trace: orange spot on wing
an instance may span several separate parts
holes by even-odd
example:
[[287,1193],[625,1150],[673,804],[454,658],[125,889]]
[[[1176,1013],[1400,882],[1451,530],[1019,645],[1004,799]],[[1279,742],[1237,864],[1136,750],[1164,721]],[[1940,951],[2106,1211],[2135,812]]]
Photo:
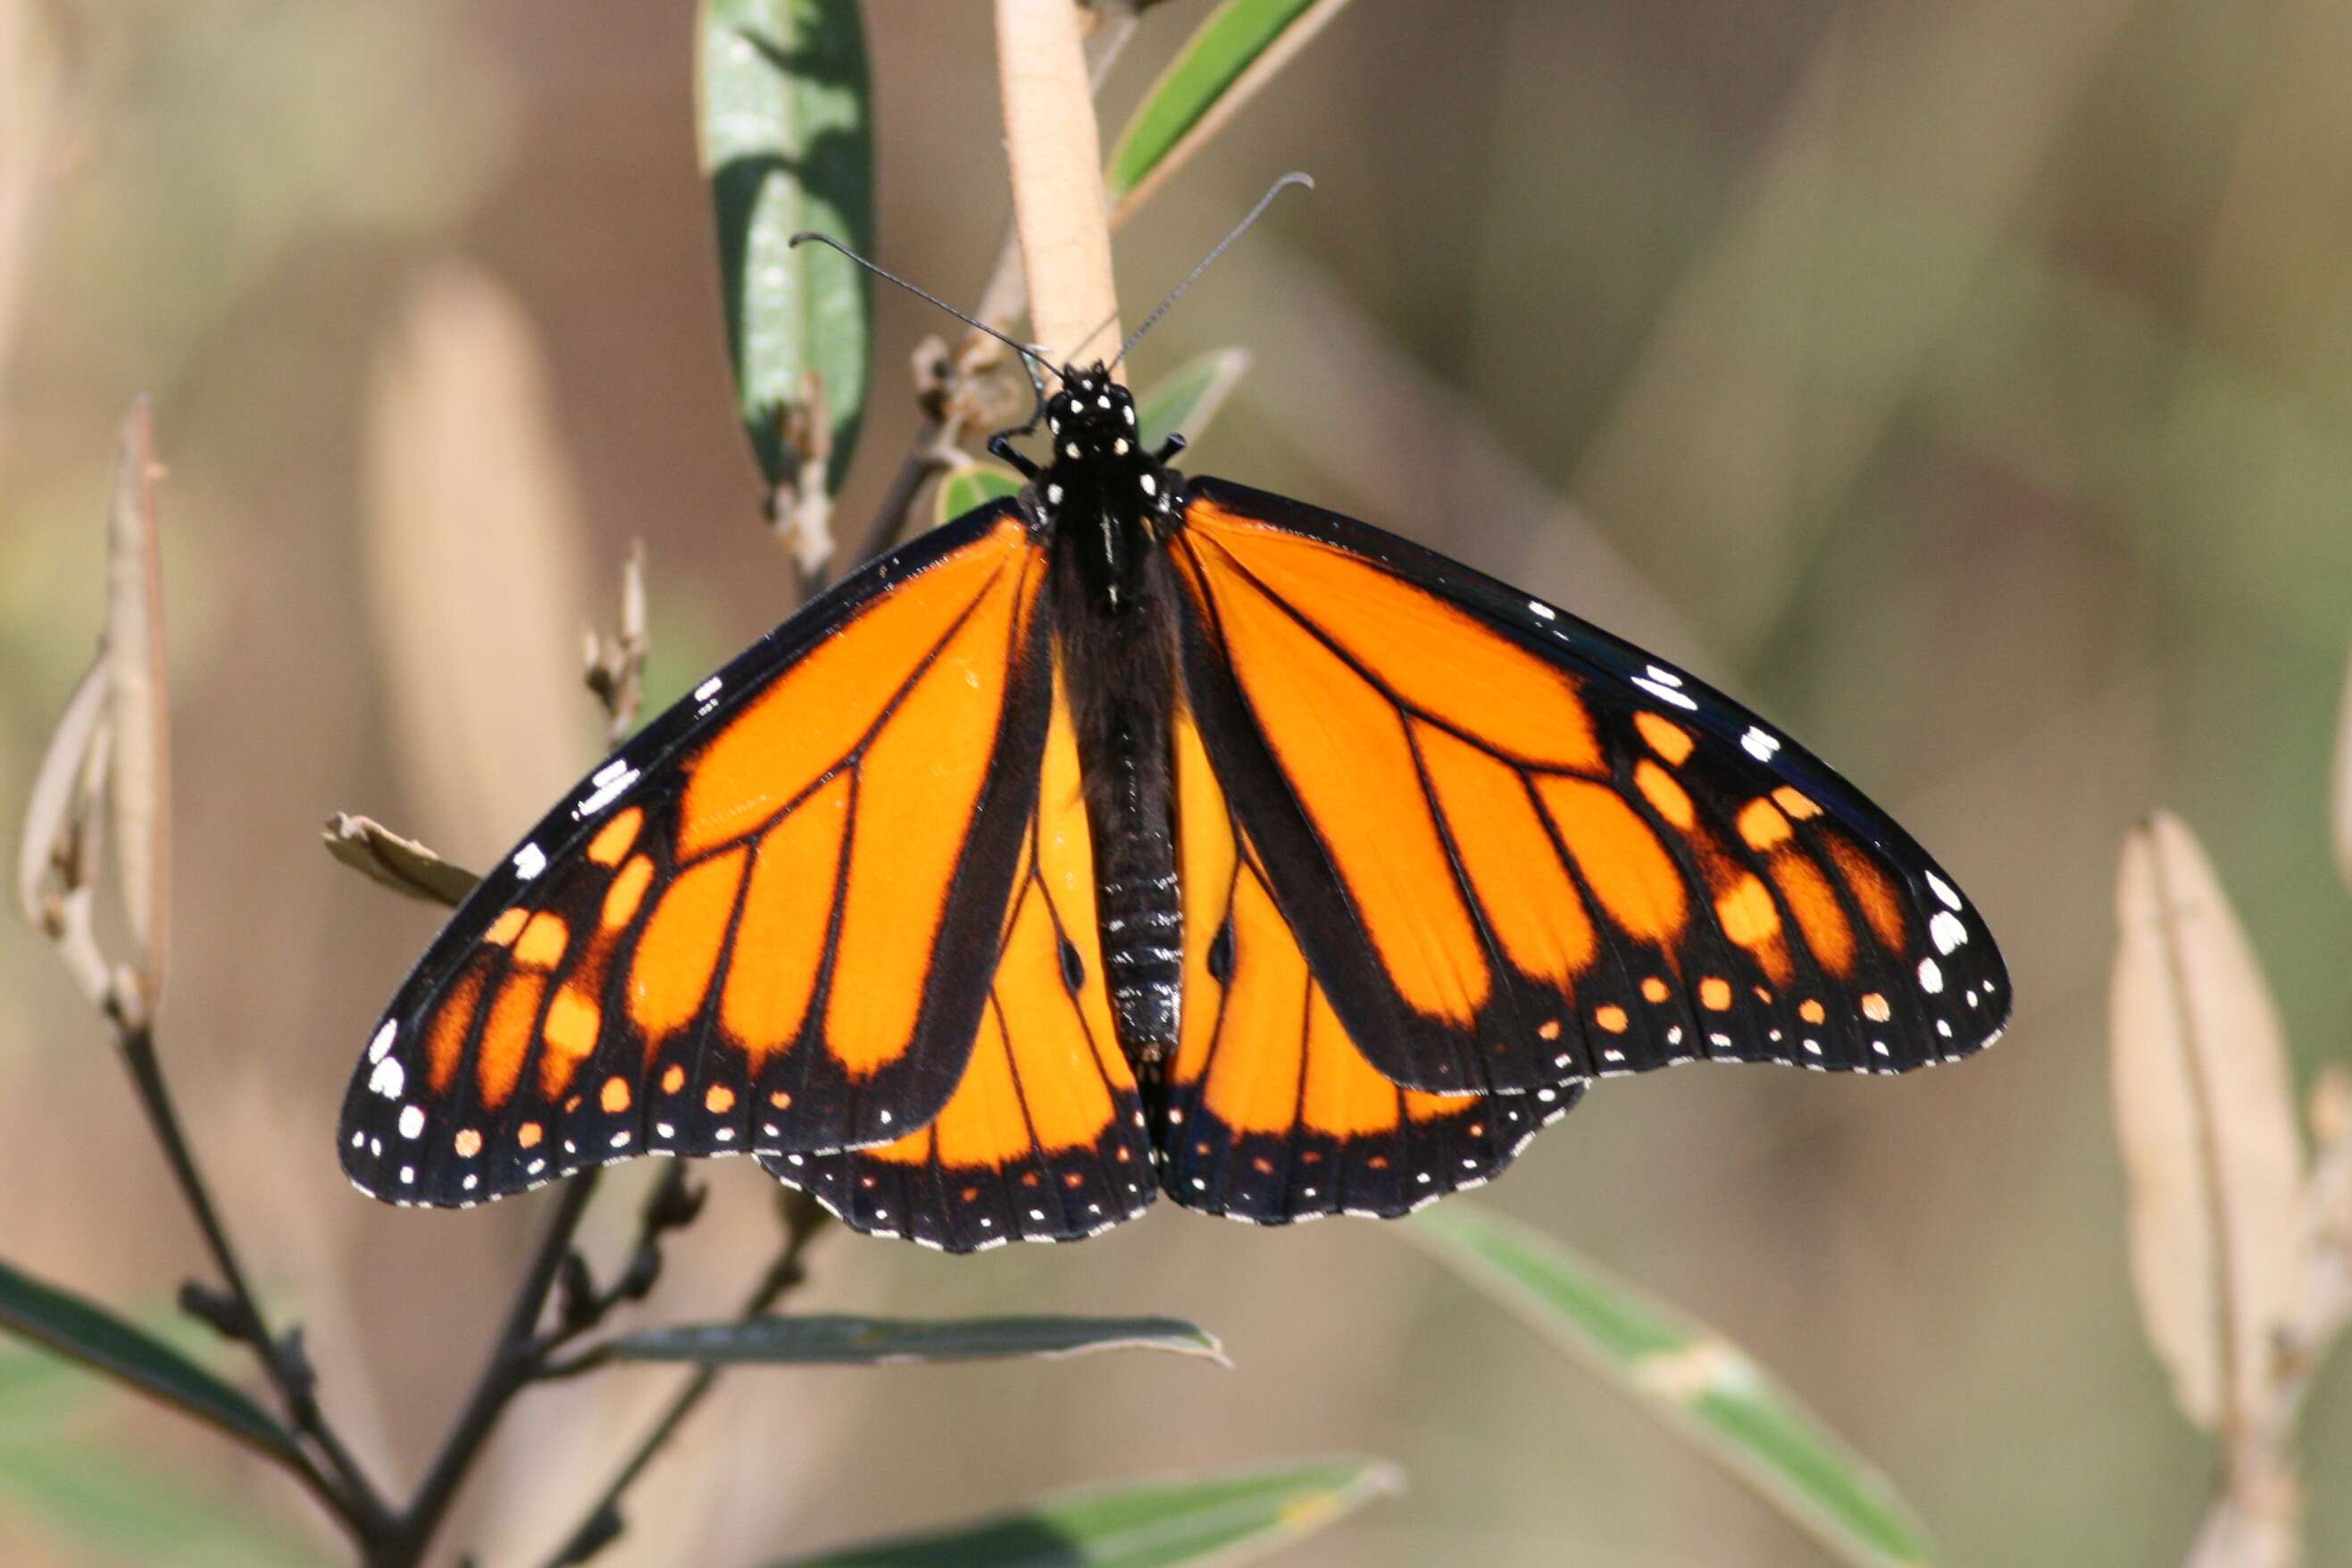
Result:
[[1644,999],[1654,1004],[1660,1004],[1666,1001],[1671,994],[1670,988],[1662,977],[1653,975],[1644,978],[1641,984],[1641,993]]
[[1807,820],[1820,815],[1821,807],[1809,797],[1791,786],[1782,785],[1772,791],[1772,798],[1790,817],[1798,820]]
[[673,1063],[665,1069],[660,1080],[660,1089],[664,1094],[676,1094],[684,1087],[686,1073],[682,1064]]
[[504,1105],[513,1091],[525,1060],[546,982],[539,973],[511,973],[492,1001],[481,1039],[476,1071],[478,1090],[484,1106],[494,1110]]
[[1621,1034],[1626,1031],[1630,1023],[1629,1016],[1622,1006],[1612,1004],[1605,1005],[1595,1010],[1594,1018],[1597,1025],[1605,1031],[1614,1034]]
[[778,810],[844,760],[868,731],[919,664],[1004,570],[1028,552],[1024,525],[1009,521],[988,535],[887,590],[759,694],[688,764],[691,775],[680,812],[678,854],[687,858],[761,826]]
[[1864,1016],[1872,1022],[1884,1023],[1891,1019],[1892,1010],[1887,999],[1879,993],[1869,993],[1861,997],[1861,1007]]
[[1736,826],[1744,842],[1751,848],[1760,852],[1773,849],[1791,837],[1793,830],[1787,817],[1768,798],[1759,797],[1741,809],[1736,820]]
[[569,940],[568,927],[561,918],[547,910],[533,915],[514,946],[516,963],[533,968],[551,968],[562,960]]
[[617,1114],[627,1110],[633,1102],[629,1082],[623,1076],[616,1074],[607,1079],[599,1095],[599,1102],[604,1112]]
[[429,1083],[436,1097],[445,1093],[456,1075],[484,984],[484,963],[480,960],[470,965],[436,1006],[425,1026]]
[[1808,1024],[1820,1025],[1825,1021],[1826,1014],[1824,1006],[1819,1000],[1809,998],[1801,1003],[1799,1010],[1801,1017]]
[[1677,766],[1686,760],[1695,747],[1690,734],[1679,726],[1655,713],[1642,711],[1634,714],[1634,725],[1645,742],[1669,764]]
[[563,1060],[543,1064],[541,1079],[546,1083],[551,1067],[561,1069],[557,1089],[568,1080],[578,1061],[593,1053],[598,1039],[602,1012],[591,994],[574,983],[565,983],[551,1001],[542,1032],[550,1055]]
[[1490,927],[1506,954],[1522,973],[1564,985],[1591,964],[1596,947],[1595,934],[1580,896],[1518,773],[1465,742],[1426,724],[1413,730],[1461,861]]
[[469,1128],[461,1130],[454,1136],[453,1144],[455,1152],[461,1158],[471,1158],[478,1153],[483,1145],[483,1138],[478,1130]]
[[1766,868],[1788,906],[1791,918],[1821,967],[1838,979],[1851,979],[1854,970],[1854,932],[1832,883],[1810,857],[1792,847],[1773,854]]
[[712,1084],[709,1089],[705,1097],[705,1110],[713,1114],[724,1114],[732,1110],[737,1102],[737,1097],[732,1089],[723,1084]]
[[817,984],[832,913],[853,777],[846,771],[832,780],[765,834],[756,850],[720,1013],[723,1027],[744,1045],[750,1072],[756,1075],[770,1055],[789,1047],[799,1035]]
[[526,1121],[517,1129],[517,1142],[520,1148],[527,1150],[536,1147],[542,1140],[543,1129],[538,1121]]
[[606,893],[600,915],[600,924],[607,931],[617,931],[626,926],[635,917],[654,874],[654,863],[643,854],[630,859],[616,877]]
[[1698,990],[1699,998],[1703,1005],[1711,1011],[1724,1011],[1729,1008],[1732,999],[1731,988],[1726,981],[1719,977],[1709,976],[1702,979]]
[[503,946],[509,945],[522,930],[530,916],[530,911],[517,905],[502,911],[484,932],[482,941],[489,945]]
[[609,820],[592,839],[587,853],[588,859],[595,864],[607,867],[616,866],[632,847],[642,826],[644,814],[640,807],[631,806]]
[[1692,828],[1695,819],[1693,805],[1687,794],[1673,777],[1655,763],[1643,758],[1634,768],[1634,781],[1643,795],[1664,819],[1674,827],[1687,832]]
[[687,869],[663,893],[641,935],[628,975],[628,1011],[646,1036],[648,1050],[697,1016],[717,964],[744,868],[747,852],[740,847]]
[[826,1047],[853,1076],[868,1076],[903,1055],[916,1027],[937,931],[992,758],[994,737],[1006,695],[1008,650],[1017,612],[1027,615],[1021,580],[1010,572],[988,588],[974,610],[906,696],[862,756],[833,984],[824,1021]]
[[1564,842],[1575,857],[1587,884],[1615,922],[1636,940],[1664,942],[1679,935],[1687,919],[1687,895],[1682,873],[1654,833],[1634,810],[1607,786],[1571,779],[1542,778],[1538,790]]
[[1834,866],[1853,895],[1869,927],[1882,946],[1893,953],[1902,953],[1906,946],[1903,900],[1892,882],[1859,847],[1839,834],[1823,834],[1824,842]]
[[1516,757],[1543,766],[1601,775],[1607,769],[1591,720],[1570,676],[1464,611],[1349,552],[1247,520],[1196,498],[1187,512],[1186,533],[1209,546],[1193,553],[1221,608],[1249,592],[1241,588],[1244,571],[1307,617],[1407,703],[1457,723]]
[[1777,936],[1781,927],[1777,905],[1763,883],[1752,874],[1742,874],[1730,889],[1716,900],[1716,913],[1724,933],[1734,944],[1751,949],[1759,948]]

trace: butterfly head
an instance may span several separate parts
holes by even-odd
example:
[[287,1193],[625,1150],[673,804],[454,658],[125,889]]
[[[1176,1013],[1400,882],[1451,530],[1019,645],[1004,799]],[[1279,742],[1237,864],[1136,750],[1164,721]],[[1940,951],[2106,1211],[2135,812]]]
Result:
[[1048,400],[1045,411],[1055,465],[1085,463],[1120,468],[1140,460],[1138,418],[1131,395],[1097,363],[1089,368],[1065,367],[1062,390]]

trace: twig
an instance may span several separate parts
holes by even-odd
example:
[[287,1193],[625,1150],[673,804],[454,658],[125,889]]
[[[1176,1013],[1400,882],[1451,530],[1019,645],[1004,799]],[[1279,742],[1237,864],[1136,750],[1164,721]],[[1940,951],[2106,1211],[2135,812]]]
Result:
[[607,712],[607,742],[617,746],[634,727],[641,706],[643,673],[649,651],[645,576],[646,551],[642,539],[634,540],[624,561],[618,631],[609,638],[591,629],[585,642],[585,684]]
[[188,1145],[165,1082],[151,1030],[142,1025],[119,1024],[118,1044],[139,1100],[228,1292],[214,1322],[252,1349],[281,1398],[295,1432],[311,1440],[327,1463],[323,1471],[306,1451],[295,1449],[294,1474],[334,1513],[362,1536],[381,1527],[389,1515],[380,1495],[323,1416],[316,1402],[313,1375],[291,1339],[279,1340],[272,1332]]
[[[717,1384],[724,1369],[707,1365],[699,1368],[683,1384],[653,1424],[631,1448],[625,1460],[564,1541],[545,1562],[544,1568],[575,1568],[619,1536],[622,1527],[619,1505],[623,1497]],[[809,1243],[824,1229],[829,1217],[814,1201],[797,1190],[783,1194],[787,1235],[783,1248],[746,1300],[739,1317],[748,1320],[767,1311],[806,1278],[803,1258]],[[583,1359],[593,1364],[597,1352],[592,1350]]]
[[568,1180],[477,1384],[430,1466],[411,1503],[381,1539],[370,1543],[368,1568],[413,1568],[421,1559],[459,1489],[476,1457],[512,1399],[533,1380],[542,1362],[537,1327],[597,1182],[598,1171],[593,1168]]

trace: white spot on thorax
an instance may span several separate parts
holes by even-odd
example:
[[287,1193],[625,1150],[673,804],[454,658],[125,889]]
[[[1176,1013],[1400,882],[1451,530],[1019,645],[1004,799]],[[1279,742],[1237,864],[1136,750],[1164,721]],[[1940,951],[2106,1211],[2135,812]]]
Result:
[[1155,495],[1159,492],[1156,481],[1152,475],[1148,473],[1141,476],[1140,480],[1140,486],[1144,494],[1149,495]]

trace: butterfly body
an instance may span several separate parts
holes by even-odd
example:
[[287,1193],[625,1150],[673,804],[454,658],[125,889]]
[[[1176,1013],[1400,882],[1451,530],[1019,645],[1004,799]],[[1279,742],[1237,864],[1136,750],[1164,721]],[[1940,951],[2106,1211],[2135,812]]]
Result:
[[2009,1016],[2008,975],[1980,916],[1905,831],[1805,751],[1711,688],[1549,605],[1363,522],[1167,466],[1178,445],[1143,451],[1131,400],[1099,368],[1069,371],[1045,411],[1053,453],[1040,465],[997,443],[1030,482],[856,573],[649,723],[486,876],[394,998],[353,1077],[338,1137],[353,1184],[387,1201],[461,1207],[635,1153],[751,1154],[860,1228],[956,1251],[1096,1234],[1167,1194],[1187,1207],[1269,1224],[1343,1213],[1392,1215],[1492,1177],[1598,1078],[1704,1058],[1884,1073],[1958,1058],[1991,1042]]

